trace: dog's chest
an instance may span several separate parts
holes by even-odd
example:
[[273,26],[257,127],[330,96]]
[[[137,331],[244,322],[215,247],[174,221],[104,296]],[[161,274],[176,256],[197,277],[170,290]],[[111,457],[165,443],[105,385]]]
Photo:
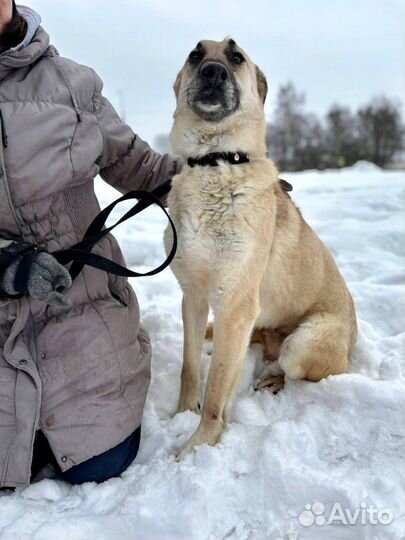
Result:
[[186,182],[174,186],[172,196],[173,218],[177,228],[179,239],[179,249],[185,251],[198,251],[202,252],[208,250],[213,255],[228,250],[239,249],[243,240],[243,231],[241,225],[241,221],[246,210],[248,192],[245,187],[240,185],[237,180],[226,174],[208,173],[199,177],[187,178]]

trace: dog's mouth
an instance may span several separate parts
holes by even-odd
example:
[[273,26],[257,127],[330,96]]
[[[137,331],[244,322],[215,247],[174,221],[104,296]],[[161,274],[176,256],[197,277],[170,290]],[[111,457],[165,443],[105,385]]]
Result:
[[198,115],[208,121],[219,121],[234,112],[239,106],[239,90],[234,77],[223,63],[216,61],[208,61],[202,63],[187,89],[187,99],[189,107]]
[[224,100],[224,90],[219,88],[215,88],[208,88],[202,89],[199,93],[197,99],[201,104],[206,106],[215,105],[220,105]]

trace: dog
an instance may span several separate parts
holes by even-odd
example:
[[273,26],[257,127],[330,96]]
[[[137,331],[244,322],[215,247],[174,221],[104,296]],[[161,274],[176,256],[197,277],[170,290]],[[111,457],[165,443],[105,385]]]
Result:
[[[290,378],[314,381],[346,372],[357,334],[356,316],[353,300],[330,252],[306,222],[278,180],[278,172],[272,161],[266,158],[266,131],[264,107],[267,91],[266,76],[233,39],[227,38],[221,42],[203,40],[191,51],[174,84],[177,107],[169,140],[172,152],[183,161],[183,169],[173,180],[168,202],[170,213],[178,232],[178,251],[172,263],[172,269],[183,291],[182,310],[184,329],[183,363],[178,411],[190,410],[200,414],[199,365],[206,331],[209,308],[214,312],[213,350],[199,426],[180,454],[180,458],[195,447],[204,443],[215,446],[226,425],[227,408],[240,375],[252,332],[263,330],[270,358],[277,361],[281,372]],[[266,379],[260,386],[281,385],[278,377]],[[165,236],[166,251],[170,248],[172,240],[171,230],[167,229]]]

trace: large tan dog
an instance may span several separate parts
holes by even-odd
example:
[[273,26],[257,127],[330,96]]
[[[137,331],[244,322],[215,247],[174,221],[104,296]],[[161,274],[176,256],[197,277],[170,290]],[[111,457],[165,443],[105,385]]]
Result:
[[[226,408],[238,380],[253,329],[268,329],[267,339],[271,356],[277,359],[282,371],[290,378],[317,381],[326,376],[345,372],[356,338],[356,320],[353,301],[329,251],[304,220],[288,195],[280,186],[276,167],[266,157],[264,103],[267,91],[266,78],[234,40],[227,39],[221,42],[201,41],[190,54],[174,85],[177,103],[170,140],[173,153],[183,160],[184,166],[180,174],[175,177],[169,199],[170,212],[178,230],[179,246],[172,268],[183,290],[184,354],[178,411],[199,411],[199,367],[210,305],[214,314],[214,346],[200,423],[183,452],[203,443],[215,444],[226,425]],[[165,235],[166,246],[171,246],[170,230]],[[270,378],[265,384],[275,382]]]

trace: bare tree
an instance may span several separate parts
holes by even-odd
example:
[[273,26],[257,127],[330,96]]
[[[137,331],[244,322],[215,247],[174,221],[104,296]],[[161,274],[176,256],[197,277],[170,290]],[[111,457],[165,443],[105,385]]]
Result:
[[296,170],[313,169],[321,169],[327,167],[327,142],[325,136],[325,131],[317,116],[313,114],[306,114],[304,118],[303,126],[302,141],[296,151]]
[[293,84],[289,83],[280,87],[278,94],[274,120],[268,127],[267,135],[269,156],[273,158],[281,170],[299,170],[311,168],[322,168],[325,164],[326,159],[325,136],[323,127],[316,115],[307,113],[304,108],[305,104],[305,94],[297,92]]
[[338,168],[351,165],[359,160],[359,144],[358,129],[356,123],[356,119],[348,108],[337,105],[333,105],[326,116],[326,143],[328,156],[327,161],[328,166]]
[[305,102],[305,96],[297,91],[292,83],[288,83],[280,87],[277,98],[277,103],[274,118],[274,122],[268,126],[268,144],[269,154],[276,162],[282,170],[298,170],[298,156],[301,147],[305,145],[304,141],[305,127],[305,114],[303,109]]
[[385,97],[380,97],[364,107],[359,109],[357,114],[357,118],[360,146],[360,153],[361,159],[369,160],[383,167],[392,160],[396,153],[404,148],[404,127],[401,118],[400,107],[398,103]]

